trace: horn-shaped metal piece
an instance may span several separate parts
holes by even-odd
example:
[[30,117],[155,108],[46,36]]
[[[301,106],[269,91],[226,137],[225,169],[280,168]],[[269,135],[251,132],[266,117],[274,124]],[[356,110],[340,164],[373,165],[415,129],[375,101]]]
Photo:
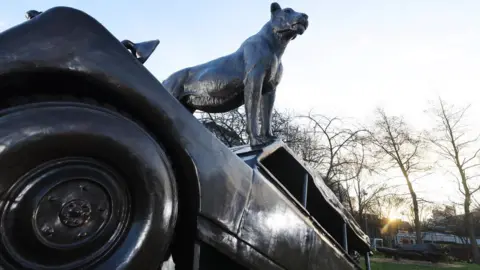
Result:
[[26,12],[25,16],[27,20],[33,19],[35,17],[41,14],[43,12],[41,12],[34,10],[30,10]]
[[133,43],[132,41],[128,40],[123,40],[122,43],[142,64],[146,62],[147,60],[152,54],[160,42],[159,40],[155,40],[147,41],[139,43]]

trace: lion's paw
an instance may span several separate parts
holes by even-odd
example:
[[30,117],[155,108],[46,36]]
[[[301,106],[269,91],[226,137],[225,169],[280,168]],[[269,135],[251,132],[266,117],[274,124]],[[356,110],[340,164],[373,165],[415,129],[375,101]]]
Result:
[[270,144],[274,142],[279,138],[275,136],[257,136],[252,138],[251,137],[250,144],[252,146],[262,146]]
[[265,138],[270,141],[275,141],[279,139],[279,137],[271,134],[270,135],[266,135]]

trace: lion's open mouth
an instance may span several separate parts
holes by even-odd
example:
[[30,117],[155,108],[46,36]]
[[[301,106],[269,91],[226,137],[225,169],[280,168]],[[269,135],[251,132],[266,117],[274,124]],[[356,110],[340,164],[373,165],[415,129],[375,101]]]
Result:
[[301,19],[291,24],[288,28],[277,30],[276,31],[277,33],[281,35],[283,39],[290,40],[291,40],[295,39],[297,35],[301,35],[305,32],[308,27],[308,22],[309,21]]
[[291,25],[291,29],[295,31],[300,35],[304,33],[308,26],[308,22],[300,21]]

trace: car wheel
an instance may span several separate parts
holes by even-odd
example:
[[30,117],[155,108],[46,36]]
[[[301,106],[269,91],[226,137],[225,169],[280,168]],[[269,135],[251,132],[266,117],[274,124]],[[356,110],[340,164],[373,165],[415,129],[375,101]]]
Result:
[[177,197],[175,181],[169,161],[162,147],[140,126],[132,120],[112,110],[79,102],[42,102],[13,107],[0,112],[0,265],[7,269],[158,269],[162,263],[171,241],[177,215]]

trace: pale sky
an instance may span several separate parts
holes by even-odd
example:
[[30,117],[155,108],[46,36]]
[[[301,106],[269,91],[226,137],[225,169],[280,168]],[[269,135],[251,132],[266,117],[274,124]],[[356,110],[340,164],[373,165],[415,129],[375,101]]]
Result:
[[[288,7],[309,14],[310,25],[305,34],[292,41],[283,58],[284,76],[277,93],[277,108],[286,108],[301,112],[313,111],[331,116],[354,117],[365,123],[371,120],[373,110],[378,106],[383,106],[387,112],[405,116],[408,122],[418,128],[428,127],[430,122],[424,113],[428,100],[435,100],[439,94],[448,102],[460,105],[471,104],[470,115],[480,115],[480,99],[477,94],[480,84],[480,0],[363,0],[287,0],[279,2],[282,7]],[[212,0],[195,1],[191,0],[164,1],[160,0],[115,1],[71,0],[60,1],[50,0],[37,1],[17,0],[2,4],[0,11],[0,30],[24,22],[24,12],[30,9],[44,10],[57,5],[66,5],[86,11],[106,26],[117,38],[138,41],[160,39],[161,43],[146,65],[155,76],[161,81],[176,70],[201,63],[234,51],[244,39],[258,31],[269,18],[269,8],[271,1],[261,0],[228,1]],[[438,201],[448,201],[447,196],[456,196],[455,187],[447,177],[438,174],[415,183],[422,196]],[[477,120],[471,128],[480,133],[480,124]]]

